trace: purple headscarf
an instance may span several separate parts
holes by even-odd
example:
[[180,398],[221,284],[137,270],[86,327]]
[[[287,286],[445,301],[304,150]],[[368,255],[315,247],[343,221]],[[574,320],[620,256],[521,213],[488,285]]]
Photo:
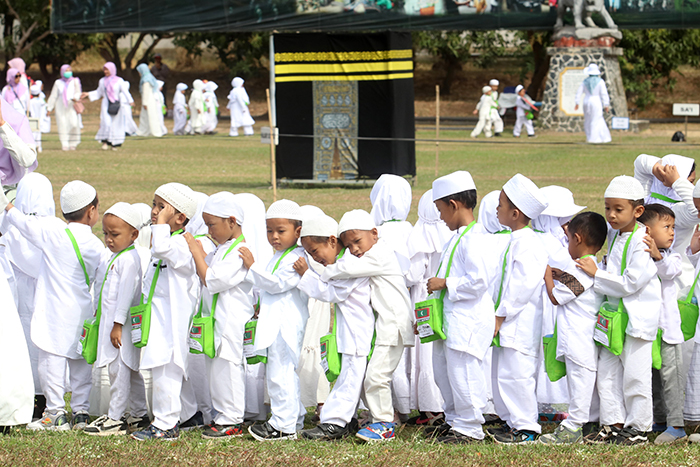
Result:
[[27,91],[26,86],[20,82],[21,83],[15,83],[15,76],[22,73],[18,69],[14,68],[10,68],[7,72],[6,77],[7,84],[11,89],[5,92],[4,97],[7,102],[11,104],[20,97]]
[[8,65],[12,68],[14,68],[18,70],[21,74],[25,75],[26,71],[26,65],[23,59],[22,59],[18,57],[12,59],[8,61]]
[[63,64],[60,69],[60,78],[65,84],[63,94],[63,101],[65,106],[68,107],[69,105],[69,98],[68,94],[68,90],[70,83],[74,80],[79,79],[74,76],[68,79],[64,78],[64,72],[71,66],[68,64]]
[[112,62],[106,62],[103,67],[108,69],[110,73],[110,76],[104,78],[104,83],[108,98],[110,102],[116,102],[118,99],[119,91],[116,87],[117,77],[117,72],[115,64]]
[[[23,168],[12,157],[9,153],[0,140],[0,183],[3,185],[12,185],[18,183],[21,178],[28,172],[33,172],[37,167],[38,164],[36,160],[28,169]],[[2,98],[0,101],[3,119],[13,128],[22,141],[31,145],[35,144],[28,120],[26,116],[14,109],[15,108]]]

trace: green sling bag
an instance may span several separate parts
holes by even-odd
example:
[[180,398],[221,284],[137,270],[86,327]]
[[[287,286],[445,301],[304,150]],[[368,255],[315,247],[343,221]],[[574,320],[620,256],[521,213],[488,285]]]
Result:
[[[219,293],[212,295],[212,304],[209,316],[202,316],[203,302],[203,298],[200,300],[198,313],[193,318],[188,342],[190,353],[197,354],[204,354],[211,358],[216,357],[216,350],[214,334],[215,320],[215,312],[218,301]],[[222,260],[241,242],[244,240],[244,236],[240,235],[223,255]]]
[[[440,293],[439,298],[432,298],[415,304],[415,316],[417,329],[419,334],[421,343],[428,343],[439,339],[443,340],[447,338],[443,328],[444,320],[443,306],[447,289],[445,286]],[[475,225],[476,221],[472,221],[460,235],[455,243],[449,258],[446,269],[445,278],[449,277],[454,255],[459,243],[466,233]],[[438,269],[439,273],[442,264],[441,262]]]
[[[503,290],[503,286],[506,266],[507,255],[510,248],[510,244],[509,244],[504,254],[504,258],[502,266],[502,270],[501,283],[500,283],[498,296],[495,304],[494,305],[494,310],[497,310],[500,304]],[[491,346],[497,347],[501,347],[500,342],[500,334],[496,334],[492,341]]]
[[[340,374],[342,366],[342,355],[338,352],[337,345],[337,304],[332,304],[330,319],[330,326],[329,333],[320,338],[321,365],[329,382],[334,382]],[[338,255],[336,260],[342,258],[346,251],[345,247]]]
[[[245,324],[243,346],[243,352],[247,362],[250,365],[260,363],[267,364],[267,353],[265,349],[264,354],[258,354],[255,350],[255,341],[257,330],[258,318],[253,318]],[[297,248],[297,245],[293,245],[284,252],[278,260],[271,273],[274,274],[284,257],[293,250]]]
[[678,300],[678,304],[681,320],[681,328],[685,341],[692,339],[695,336],[698,319],[700,315],[699,309],[697,304],[692,303],[695,288],[700,277],[700,272],[696,276],[691,288],[688,293],[686,300]]
[[[142,294],[141,304],[130,308],[131,328],[131,339],[135,347],[140,348],[145,347],[148,343],[150,332],[152,304],[153,297],[163,261],[159,259],[156,268],[147,299],[144,304],[144,298]],[[182,229],[172,233],[170,237],[183,233]]]
[[[92,341],[94,341],[94,352],[96,356],[97,337],[99,324],[99,320],[96,325],[91,324],[86,328],[89,321],[94,321],[94,318],[85,320],[77,348],[77,354],[84,355],[85,346],[91,345]],[[90,282],[84,261],[76,240],[69,228],[66,228],[65,230],[71,242],[82,269],[85,277],[86,284],[89,290],[90,286]],[[93,357],[92,362],[88,361],[91,365],[94,361]]]
[[555,382],[566,376],[566,366],[565,362],[559,361],[557,358],[557,346],[558,334],[556,321],[553,334],[548,336],[543,336],[543,351],[545,370],[550,381]]
[[[629,317],[624,307],[623,300],[619,298],[617,306],[606,299],[599,310],[594,332],[594,339],[598,345],[605,347],[612,353],[619,356],[622,352],[625,339],[625,335]],[[621,262],[621,275],[623,275],[626,267],[627,253],[630,242],[634,234],[638,228],[638,224],[636,224],[624,247]],[[616,234],[609,249],[611,251],[618,234]]]

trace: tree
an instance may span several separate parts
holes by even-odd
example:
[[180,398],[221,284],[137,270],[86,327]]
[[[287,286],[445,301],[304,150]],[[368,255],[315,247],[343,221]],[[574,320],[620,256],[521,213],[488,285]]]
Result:
[[267,57],[269,50],[269,33],[186,33],[175,35],[174,44],[185,49],[188,53],[194,56],[202,56],[202,45],[206,49],[213,51],[217,56],[223,65],[229,72],[231,76],[242,75],[250,77],[259,73],[266,68],[262,62],[263,57]]
[[[4,31],[5,51],[6,57],[20,57],[28,52],[34,45],[50,35],[50,0],[5,0],[0,10],[4,15],[5,27]],[[13,28],[14,20],[18,21],[19,25],[16,32]]]
[[[140,33],[137,39],[130,49],[127,53],[123,61],[124,65],[123,69],[129,71],[134,68],[134,60],[144,40],[149,36],[153,39],[148,48],[141,54],[141,58],[135,63],[146,63],[150,61],[155,48],[162,39],[174,37],[174,34],[168,33],[158,33],[154,34],[144,33]],[[122,61],[118,46],[118,41],[122,38],[127,34],[105,33],[103,34],[97,34],[96,48],[99,54],[107,61],[113,62],[116,66],[118,71],[122,71]]]
[[97,41],[97,35],[93,34],[64,34],[60,35],[50,34],[39,42],[35,42],[29,52],[30,63],[36,61],[40,68],[44,81],[52,81],[58,76],[61,66],[66,63],[70,64],[83,52],[92,48]]
[[527,75],[531,74],[530,82],[526,89],[526,93],[535,100],[539,100],[549,69],[549,57],[546,50],[551,44],[552,31],[543,32],[539,31],[518,31],[516,37],[518,52],[515,53],[523,57],[523,64],[521,69],[520,78],[521,82],[525,81]]

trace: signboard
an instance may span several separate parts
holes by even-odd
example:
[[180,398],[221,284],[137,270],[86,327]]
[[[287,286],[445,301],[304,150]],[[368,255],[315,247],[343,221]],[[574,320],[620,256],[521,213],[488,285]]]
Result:
[[[271,134],[270,127],[262,127],[260,132],[261,136],[261,143],[264,144],[268,144],[268,146],[271,142]],[[279,145],[279,130],[278,128],[274,128],[275,145]]]
[[559,99],[559,109],[567,116],[583,116],[583,105],[579,106],[578,110],[575,110],[575,97],[580,85],[587,75],[584,72],[584,67],[567,67],[559,74]]
[[625,117],[612,117],[611,126],[612,130],[629,130],[629,118]]
[[673,116],[700,116],[700,104],[680,103],[673,103]]

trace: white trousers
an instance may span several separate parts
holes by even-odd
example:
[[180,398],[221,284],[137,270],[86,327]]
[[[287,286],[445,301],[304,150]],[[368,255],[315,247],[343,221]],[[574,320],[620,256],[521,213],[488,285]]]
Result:
[[371,419],[371,423],[386,422],[392,423],[394,419],[394,412],[392,399],[391,384],[392,376],[398,365],[403,354],[404,346],[402,345],[395,346],[375,345],[372,356],[367,366],[363,388],[364,395],[363,396],[364,402],[370,412]]
[[141,417],[147,414],[147,406],[144,381],[140,373],[132,370],[124,363],[120,355],[119,355],[107,366],[108,370],[110,382],[110,398],[108,415],[111,419],[118,420],[124,415],[128,406],[132,416],[137,417]]
[[482,118],[481,115],[474,130],[472,132],[470,137],[475,138],[483,131],[486,137],[492,137],[491,130],[491,120],[487,118]]
[[526,129],[528,135],[534,135],[534,129],[532,121],[523,116],[524,117],[517,117],[515,125],[513,131],[513,136],[519,137],[520,135],[522,126],[524,125]]
[[632,337],[627,335],[625,341],[621,355],[617,356],[603,348],[599,354],[598,367],[598,379],[597,383],[600,400],[600,425],[624,424],[625,429],[629,427],[645,432],[651,429],[653,417],[652,390],[652,342]]
[[245,363],[245,420],[251,420],[262,421],[266,420],[268,411],[265,402],[265,393],[266,365],[261,363],[253,365],[249,365]]
[[[183,423],[193,417],[198,410],[197,397],[192,377],[186,380],[183,380],[180,392],[180,406],[181,408],[179,418],[180,423]],[[203,419],[207,419],[207,414],[202,412]]]
[[493,349],[492,371],[494,376],[493,387],[494,405],[497,413],[512,429],[533,431],[537,433],[541,433],[541,428],[538,422],[538,410],[536,390],[537,357],[526,355],[512,348],[502,347]]
[[700,345],[694,342],[692,356],[690,360],[690,364],[687,375],[686,388],[686,392],[684,408],[684,417],[685,421],[694,422],[700,422]]
[[499,133],[503,132],[504,126],[503,121],[499,113],[498,109],[492,109],[490,115],[491,122],[493,123],[493,129],[494,133]]
[[[254,134],[253,126],[243,126],[244,134],[244,135],[248,136]],[[229,136],[237,136],[239,135],[238,131],[238,127],[231,125],[230,130]]]
[[217,357],[213,359],[207,358],[207,366],[209,377],[210,391],[213,408],[217,413],[214,422],[221,425],[243,424],[246,404],[245,398],[246,394],[246,378],[245,367],[242,362],[237,364],[222,358]]
[[183,382],[182,395],[182,411],[180,420],[185,421],[192,417],[198,411],[202,412],[204,424],[209,424],[213,418],[213,413],[209,382],[209,375],[206,362],[209,358],[203,354],[190,354],[188,356],[188,376],[187,380]]
[[280,333],[268,349],[268,359],[266,371],[266,380],[272,415],[268,422],[277,430],[284,433],[295,433],[299,416],[306,411],[301,402],[299,379],[295,366],[293,354]]
[[66,369],[68,369],[71,392],[71,408],[73,413],[87,412],[89,408],[89,397],[92,384],[92,367],[83,358],[71,359],[46,352],[39,348],[38,361],[38,372],[42,390],[46,398],[46,410],[51,413],[65,412],[65,403],[64,396],[67,391],[66,384]]
[[153,387],[153,425],[162,430],[167,430],[173,428],[179,421],[182,409],[181,395],[184,377],[184,371],[172,361],[167,364],[152,369]]
[[391,383],[394,408],[396,412],[403,414],[409,414],[411,410],[410,407],[411,385],[410,380],[410,366],[413,349],[406,347],[403,352],[401,358],[397,367],[393,374]]
[[348,424],[355,414],[362,390],[364,376],[367,365],[367,357],[346,354],[342,354],[342,364],[340,374],[335,382],[334,386],[321,410],[320,417],[320,423],[330,423],[335,425],[344,426]]
[[652,370],[652,386],[654,421],[656,423],[666,424],[670,426],[684,427],[683,407],[685,396],[684,392],[686,387],[686,376],[683,372],[683,344],[668,344],[662,340],[661,345],[662,366],[660,370]]
[[411,361],[412,370],[410,379],[411,385],[411,409],[426,412],[442,412],[444,401],[434,378],[433,361],[433,342],[421,344],[419,336],[416,336],[416,342],[415,346],[411,351],[412,358]]
[[568,418],[562,421],[562,425],[571,430],[576,430],[589,421],[593,397],[596,387],[596,372],[588,369],[577,364],[570,359],[566,357],[566,380],[569,397],[569,413]]
[[493,347],[490,347],[487,352],[486,355],[482,361],[482,370],[485,376],[486,386],[486,405],[484,411],[485,414],[495,414],[496,411],[494,406],[493,397],[493,383],[494,381],[492,368],[493,352]]
[[486,404],[486,384],[480,360],[466,352],[457,351],[446,346],[443,341],[433,341],[433,365],[435,380],[440,390],[444,400],[444,410],[446,422],[451,425],[452,429],[460,433],[475,439],[484,439],[482,425],[485,421],[482,412]]

